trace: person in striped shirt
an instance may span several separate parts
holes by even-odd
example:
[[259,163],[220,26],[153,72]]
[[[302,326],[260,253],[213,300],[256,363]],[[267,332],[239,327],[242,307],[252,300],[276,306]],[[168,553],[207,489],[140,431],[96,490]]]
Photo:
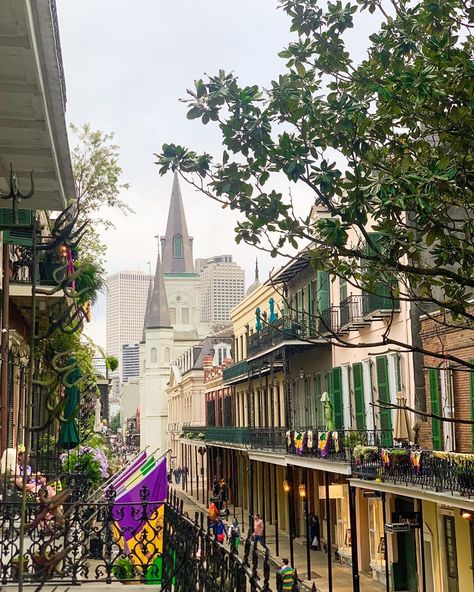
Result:
[[289,565],[289,560],[286,558],[282,558],[282,566],[279,572],[280,579],[281,585],[281,590],[284,592],[289,592],[293,589],[295,578],[295,569]]

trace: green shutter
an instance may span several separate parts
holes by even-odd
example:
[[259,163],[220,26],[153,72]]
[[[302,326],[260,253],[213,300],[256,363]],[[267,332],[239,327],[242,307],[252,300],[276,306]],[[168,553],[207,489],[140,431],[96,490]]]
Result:
[[[376,361],[377,381],[378,399],[382,402],[390,403],[390,396],[388,376],[388,365],[387,356],[377,356]],[[393,442],[392,433],[392,424],[391,409],[387,408],[380,408],[380,427],[382,431],[382,445],[387,446],[391,446]]]
[[316,426],[314,426],[318,428],[323,427],[325,422],[324,418],[324,414],[323,403],[321,402],[322,390],[322,380],[321,373],[317,373],[314,377],[314,392],[316,407]]
[[[471,370],[470,375],[470,389],[471,409],[471,420],[474,421],[474,370]],[[472,449],[474,452],[474,423],[471,428],[472,432]],[[470,360],[470,364],[474,364],[474,359]],[[473,543],[473,553],[474,551],[474,541]]]
[[[431,414],[440,415],[439,387],[438,382],[438,370],[435,368],[429,368],[429,386],[430,392]],[[436,419],[432,418],[432,444],[434,450],[442,450],[441,421]]]
[[345,278],[339,278],[339,285],[340,299],[340,303],[347,299],[347,282]]
[[332,391],[331,393],[333,406],[334,416],[334,421],[336,430],[341,430],[344,428],[343,407],[342,384],[342,370],[340,367],[332,368],[332,376],[331,381]]
[[330,307],[329,284],[329,277],[327,271],[318,271],[317,280],[318,304],[318,308],[319,312],[325,311]]
[[307,286],[307,313],[308,311],[307,318],[307,323],[308,335],[310,336],[313,334],[312,329],[313,324],[314,326],[313,319],[312,294],[312,285],[310,281]]
[[365,404],[364,400],[363,377],[363,372],[362,363],[357,363],[352,366],[354,393],[355,410],[356,426],[357,430],[366,430]]
[[[390,288],[388,284],[392,282],[390,278],[385,276],[382,283],[371,293],[367,294],[364,303],[364,312],[367,313],[373,312],[377,310],[390,310],[394,307],[398,307],[398,301],[393,301]],[[381,233],[373,232],[368,233],[371,243],[372,244],[366,244],[366,253],[371,256],[376,255],[380,252],[379,241],[380,241]],[[365,266],[369,267],[370,263],[366,261]]]
[[[12,229],[3,231],[3,239],[4,243],[30,247],[32,246],[32,230],[21,228],[14,229],[13,212],[11,209],[0,209],[0,225],[11,225]],[[20,226],[32,225],[35,219],[36,214],[36,210],[18,210],[17,224]]]

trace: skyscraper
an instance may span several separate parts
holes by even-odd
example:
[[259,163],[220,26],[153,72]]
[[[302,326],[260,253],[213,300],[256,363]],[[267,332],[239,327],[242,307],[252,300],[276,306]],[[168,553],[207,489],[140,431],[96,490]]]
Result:
[[139,342],[135,342],[122,345],[122,356],[121,377],[122,383],[128,382],[132,378],[139,378]]
[[198,260],[197,265],[200,270],[201,286],[201,321],[207,323],[220,323],[230,321],[229,311],[235,306],[244,298],[245,276],[245,272],[237,263],[233,261],[231,255],[221,255],[212,257],[206,260]]
[[109,376],[113,379],[113,393],[118,394],[123,359],[122,346],[129,343],[139,342],[142,337],[143,326],[147,297],[153,277],[140,271],[122,271],[107,278],[107,294],[106,299],[107,303],[106,320],[106,348],[108,355],[116,356],[119,361],[119,367],[117,371]]

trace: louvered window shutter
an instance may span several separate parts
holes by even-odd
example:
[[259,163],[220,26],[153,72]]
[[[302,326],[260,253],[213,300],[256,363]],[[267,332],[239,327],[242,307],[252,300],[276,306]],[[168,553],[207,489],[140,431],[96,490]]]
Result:
[[[439,385],[438,380],[439,374],[437,368],[430,368],[428,376],[429,378],[431,413],[436,415],[440,415]],[[432,444],[434,450],[442,450],[442,445],[441,422],[442,421],[432,418],[431,422],[432,428]]]

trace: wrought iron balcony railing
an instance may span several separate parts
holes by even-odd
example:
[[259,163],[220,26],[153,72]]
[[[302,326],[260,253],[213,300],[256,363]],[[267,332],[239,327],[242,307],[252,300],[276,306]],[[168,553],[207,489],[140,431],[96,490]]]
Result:
[[362,303],[362,311],[364,318],[370,315],[381,316],[385,316],[390,315],[395,312],[399,312],[400,306],[399,301],[388,296],[377,294],[365,293],[361,295]]
[[233,444],[248,445],[250,442],[250,428],[246,427],[220,426],[207,426],[205,434],[205,442],[224,442]]
[[[65,261],[50,257],[44,253],[39,253],[36,265],[36,280],[37,284],[45,286],[55,286],[66,278],[67,272]],[[14,259],[11,263],[11,282],[23,284],[30,284],[32,280],[31,275],[33,260],[32,248],[24,246],[20,246],[15,249]]]
[[320,337],[317,320],[311,318],[307,315],[302,313],[301,319],[293,319],[286,316],[279,319],[274,323],[263,326],[262,330],[255,333],[248,337],[248,343],[247,354],[250,356],[280,344],[285,341],[292,340],[304,340]]
[[245,359],[224,368],[223,373],[223,379],[224,383],[231,381],[239,377],[246,378],[248,374],[249,370],[249,366]]
[[297,430],[291,430],[286,437],[286,443],[287,453],[307,457],[343,462],[351,462],[351,456],[355,446],[376,447],[392,443],[392,430],[339,430],[329,431],[324,428],[301,428]]
[[320,317],[321,317],[319,325],[321,335],[326,336],[330,334],[339,333],[341,327],[340,318],[340,308],[336,306],[331,306],[320,313]]
[[364,297],[363,295],[351,295],[340,302],[340,325],[344,328],[354,327],[355,328],[365,326],[371,322],[364,317],[363,307]]
[[444,458],[437,456],[437,452],[413,449],[373,449],[369,447],[360,451],[352,460],[352,474],[362,479],[371,480],[377,480],[434,490],[439,492],[444,491],[459,495],[470,497],[474,497],[474,461],[468,460],[455,460],[456,456]]
[[284,452],[286,448],[286,428],[282,427],[255,427],[250,429],[250,440],[251,448],[257,449],[268,450],[279,452]]

